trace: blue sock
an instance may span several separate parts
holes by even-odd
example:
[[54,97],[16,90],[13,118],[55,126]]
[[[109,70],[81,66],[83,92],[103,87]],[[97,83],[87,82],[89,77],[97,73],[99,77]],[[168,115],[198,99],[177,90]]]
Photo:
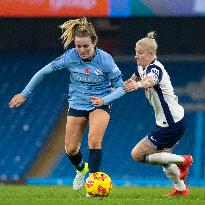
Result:
[[88,158],[89,169],[90,173],[98,172],[99,171],[102,159],[102,153],[101,149],[89,149],[89,160]]
[[81,152],[79,151],[76,155],[72,156],[70,156],[66,153],[67,156],[73,165],[74,167],[75,165],[75,167],[78,171],[82,171],[84,169],[85,165],[84,160],[83,162],[83,158]]

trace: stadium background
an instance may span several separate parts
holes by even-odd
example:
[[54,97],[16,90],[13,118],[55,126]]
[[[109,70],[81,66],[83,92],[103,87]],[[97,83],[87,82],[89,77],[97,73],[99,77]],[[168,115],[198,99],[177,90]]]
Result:
[[[95,25],[99,40],[99,47],[111,53],[122,71],[124,81],[135,71],[134,48],[136,40],[145,36],[147,32],[154,30],[159,34],[157,39],[159,46],[158,58],[163,62],[170,76],[176,92],[187,113],[188,129],[184,137],[174,150],[179,154],[190,153],[194,158],[194,163],[190,170],[189,183],[194,186],[205,185],[204,135],[205,117],[205,50],[204,34],[205,30],[205,4],[203,0],[172,0],[132,0],[126,1],[120,0],[89,0],[85,1],[55,0],[20,0],[8,1],[0,1],[0,65],[0,95],[1,99],[0,114],[0,183],[55,184],[71,184],[75,173],[73,168],[66,158],[64,152],[64,139],[67,104],[67,80],[68,74],[63,72],[55,73],[39,85],[31,95],[23,106],[14,110],[8,109],[8,103],[14,94],[20,92],[30,79],[38,70],[64,52],[63,47],[59,39],[61,32],[58,26],[70,18],[85,16]],[[103,155],[102,170],[111,176],[115,184],[124,185],[134,184],[139,185],[166,185],[170,183],[165,177],[160,168],[136,163],[131,159],[130,152],[132,148],[154,125],[154,113],[145,98],[143,92],[136,92],[125,96],[113,104],[112,119],[106,133],[103,145],[104,154]],[[86,133],[83,142],[82,151],[87,159]]]

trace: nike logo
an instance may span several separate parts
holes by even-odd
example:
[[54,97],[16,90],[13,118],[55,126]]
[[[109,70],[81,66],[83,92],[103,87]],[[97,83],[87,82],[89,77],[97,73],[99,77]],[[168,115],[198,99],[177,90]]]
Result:
[[152,135],[150,138],[151,139],[156,142],[157,140],[154,139]]

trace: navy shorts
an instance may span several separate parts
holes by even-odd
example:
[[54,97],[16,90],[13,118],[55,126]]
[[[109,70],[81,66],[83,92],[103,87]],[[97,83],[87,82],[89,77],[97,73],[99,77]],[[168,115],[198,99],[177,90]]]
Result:
[[175,144],[179,143],[178,142],[182,137],[185,132],[186,128],[186,125],[184,117],[183,119],[176,123],[164,128],[156,125],[155,129],[148,134],[147,138],[154,146],[157,150],[161,150],[165,148],[172,148]]
[[67,114],[68,116],[83,117],[87,117],[85,118],[89,119],[89,113],[97,109],[101,109],[105,111],[111,116],[111,105],[102,105],[104,106],[93,108],[95,109],[87,111],[85,110],[78,110],[71,108],[68,110]]

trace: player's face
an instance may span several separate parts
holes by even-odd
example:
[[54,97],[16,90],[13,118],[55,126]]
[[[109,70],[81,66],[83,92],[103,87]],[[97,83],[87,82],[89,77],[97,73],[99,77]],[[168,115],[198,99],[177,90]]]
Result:
[[93,57],[95,50],[95,48],[96,44],[93,44],[90,37],[75,37],[75,41],[74,39],[76,50],[77,48],[77,51],[82,59],[91,59]]
[[136,53],[135,58],[137,62],[138,67],[139,66],[143,66],[141,67],[145,68],[150,64],[153,59],[152,59],[153,57],[152,56],[147,50],[144,46],[137,44],[136,45],[135,49]]

